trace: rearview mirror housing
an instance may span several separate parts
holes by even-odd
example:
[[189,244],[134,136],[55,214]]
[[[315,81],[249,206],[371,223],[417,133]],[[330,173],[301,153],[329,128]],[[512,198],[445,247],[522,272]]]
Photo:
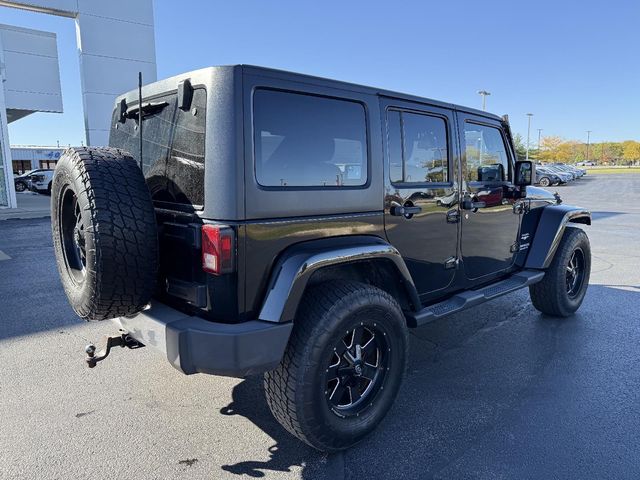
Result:
[[514,183],[516,186],[525,187],[531,185],[535,182],[535,165],[533,161],[526,160],[524,161],[516,161],[515,166]]

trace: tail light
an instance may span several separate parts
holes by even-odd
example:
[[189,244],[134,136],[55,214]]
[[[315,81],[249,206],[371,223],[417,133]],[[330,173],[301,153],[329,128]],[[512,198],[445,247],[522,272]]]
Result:
[[204,271],[216,275],[232,272],[234,268],[235,246],[235,237],[233,228],[224,226],[207,224],[202,226],[202,267]]

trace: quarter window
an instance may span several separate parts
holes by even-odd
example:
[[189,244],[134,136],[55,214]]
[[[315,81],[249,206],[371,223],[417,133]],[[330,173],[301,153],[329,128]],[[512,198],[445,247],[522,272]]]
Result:
[[499,129],[492,127],[470,123],[465,123],[464,137],[465,141],[466,165],[466,180],[487,182],[496,181],[507,181],[509,174],[509,160],[502,135]]
[[281,187],[326,187],[333,188],[365,185],[367,178],[366,120],[364,107],[360,103],[324,97],[268,90],[257,90],[254,96],[254,136],[256,177],[259,185]]
[[390,179],[395,183],[415,183],[448,182],[448,161],[447,128],[445,120],[441,117],[394,110],[388,111],[389,139]]

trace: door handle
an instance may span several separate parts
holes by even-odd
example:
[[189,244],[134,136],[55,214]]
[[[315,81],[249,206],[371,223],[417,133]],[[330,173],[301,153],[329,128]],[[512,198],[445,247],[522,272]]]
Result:
[[481,208],[485,208],[486,206],[486,202],[480,201],[475,201],[470,198],[464,198],[461,204],[462,209],[467,210],[475,210]]
[[419,206],[393,206],[390,210],[391,215],[396,216],[403,216],[408,217],[414,214],[420,213],[423,209]]

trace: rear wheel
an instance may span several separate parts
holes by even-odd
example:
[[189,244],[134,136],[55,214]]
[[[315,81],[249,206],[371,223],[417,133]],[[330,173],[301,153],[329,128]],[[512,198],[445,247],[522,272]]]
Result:
[[542,177],[539,182],[540,186],[544,187],[548,187],[551,183],[548,177]]
[[134,314],[142,310],[150,299],[155,287],[157,266],[157,235],[154,209],[143,175],[134,159],[126,152],[109,148],[71,148],[65,151],[57,165],[51,188],[52,222],[54,250],[61,281],[71,306],[80,317],[89,320],[101,320]]
[[353,282],[325,283],[313,288],[306,294],[296,319],[291,339],[281,363],[276,369],[265,374],[264,382],[267,401],[274,416],[289,432],[313,447],[322,451],[334,451],[350,447],[374,430],[389,410],[398,392],[406,366],[408,335],[403,313],[396,301],[384,291],[365,284]]
[[15,183],[15,188],[16,192],[22,192],[26,190],[26,184],[23,182],[20,181]]
[[542,281],[529,287],[531,299],[534,307],[543,313],[553,316],[566,317],[571,315],[580,307],[587,290],[590,276],[591,260],[590,244],[586,233],[578,227],[567,227],[553,259]]

